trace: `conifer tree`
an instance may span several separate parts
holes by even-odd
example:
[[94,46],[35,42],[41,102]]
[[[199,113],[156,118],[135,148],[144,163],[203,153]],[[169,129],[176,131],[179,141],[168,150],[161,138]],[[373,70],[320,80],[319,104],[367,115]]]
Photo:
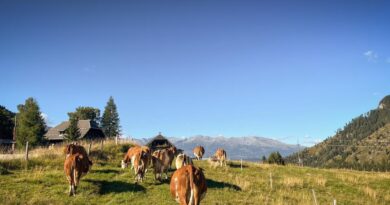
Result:
[[7,109],[3,106],[0,105],[0,139],[12,139],[13,137],[14,122],[14,118],[15,114]]
[[77,141],[80,136],[80,131],[78,125],[78,117],[74,115],[71,115],[69,121],[69,127],[67,128],[65,138],[69,141]]
[[17,125],[16,127],[17,137],[16,141],[18,146],[24,146],[27,141],[33,146],[42,143],[44,140],[45,128],[46,126],[44,120],[41,115],[40,109],[35,99],[30,97],[24,102],[26,104],[18,105],[18,109],[19,113],[17,115]]
[[101,122],[101,126],[106,137],[114,137],[120,134],[119,116],[116,105],[112,96],[111,96],[108,101],[103,114]]

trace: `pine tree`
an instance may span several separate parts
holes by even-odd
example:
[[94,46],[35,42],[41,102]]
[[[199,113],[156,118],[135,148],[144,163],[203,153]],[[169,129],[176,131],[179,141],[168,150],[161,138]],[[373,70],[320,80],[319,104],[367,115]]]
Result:
[[71,115],[69,121],[69,127],[67,128],[65,138],[69,141],[77,141],[80,136],[80,131],[78,127],[78,117],[74,115]]
[[102,117],[101,124],[103,131],[107,138],[108,137],[114,137],[120,134],[119,116],[118,114],[116,105],[112,96],[111,96],[108,101],[106,106]]
[[34,98],[28,98],[23,105],[18,105],[18,109],[19,113],[17,115],[17,125],[16,127],[17,137],[16,141],[18,146],[24,146],[27,141],[33,146],[42,143],[44,140],[43,136],[44,136],[46,126],[44,120],[41,115],[40,109],[37,102]]
[[13,139],[14,120],[14,118],[15,114],[7,109],[3,106],[0,105],[0,139]]
[[265,155],[263,155],[261,159],[263,163],[266,163],[267,161],[267,159]]

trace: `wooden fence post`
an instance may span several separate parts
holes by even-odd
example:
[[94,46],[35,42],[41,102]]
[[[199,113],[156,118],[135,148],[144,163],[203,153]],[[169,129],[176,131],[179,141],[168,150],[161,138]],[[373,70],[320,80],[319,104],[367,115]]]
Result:
[[243,167],[242,166],[242,158],[241,161],[241,172]]
[[104,140],[101,140],[101,148],[100,146],[101,152],[103,152],[103,146]]
[[337,202],[335,198],[333,201],[333,205],[337,205]]
[[89,144],[88,151],[88,155],[90,155],[90,153],[92,145],[92,140]]
[[25,160],[28,161],[29,157],[28,158],[29,147],[29,143],[27,140],[26,144],[25,155]]
[[270,183],[271,191],[273,188],[272,177],[272,173],[270,171]]
[[317,202],[317,201],[314,189],[312,189],[312,192],[314,200],[314,204],[317,205],[318,205]]
[[118,135],[117,137],[116,135],[115,140],[116,145],[118,145]]

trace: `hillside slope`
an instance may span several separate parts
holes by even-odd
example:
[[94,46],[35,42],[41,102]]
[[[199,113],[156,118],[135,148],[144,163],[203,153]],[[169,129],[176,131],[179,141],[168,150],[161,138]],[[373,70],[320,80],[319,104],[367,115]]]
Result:
[[390,106],[387,105],[389,96],[387,96],[380,103],[378,108],[356,118],[347,124],[345,126],[342,130],[338,130],[335,136],[331,137],[312,147],[304,149],[300,153],[296,153],[286,158],[287,162],[296,163],[299,155],[302,160],[304,165],[319,167],[352,168],[362,170],[370,170],[372,169],[385,171],[386,170],[390,170]]

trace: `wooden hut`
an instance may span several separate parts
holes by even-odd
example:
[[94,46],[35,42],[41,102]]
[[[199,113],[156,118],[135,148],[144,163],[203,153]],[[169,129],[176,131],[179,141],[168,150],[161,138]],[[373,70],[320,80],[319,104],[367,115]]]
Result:
[[[104,133],[103,132],[94,121],[90,120],[79,120],[78,123],[78,127],[80,131],[80,138],[78,139],[86,139],[90,140],[95,139],[100,139],[105,137]],[[61,142],[65,139],[66,131],[69,126],[69,121],[66,121],[50,129],[49,130],[45,135],[45,137],[50,143]]]
[[152,152],[156,150],[168,148],[173,147],[175,147],[171,142],[160,133],[159,134],[149,141],[146,145],[147,146],[151,149]]

